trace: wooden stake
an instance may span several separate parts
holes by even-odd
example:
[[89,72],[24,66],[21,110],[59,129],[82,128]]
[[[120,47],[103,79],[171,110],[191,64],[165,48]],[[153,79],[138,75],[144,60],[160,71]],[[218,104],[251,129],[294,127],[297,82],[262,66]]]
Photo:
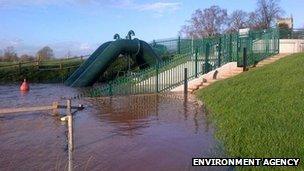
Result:
[[68,120],[67,118],[68,122],[68,144],[69,150],[73,150],[74,139],[73,130],[73,116],[71,112],[71,99],[68,99],[67,102],[67,116]]

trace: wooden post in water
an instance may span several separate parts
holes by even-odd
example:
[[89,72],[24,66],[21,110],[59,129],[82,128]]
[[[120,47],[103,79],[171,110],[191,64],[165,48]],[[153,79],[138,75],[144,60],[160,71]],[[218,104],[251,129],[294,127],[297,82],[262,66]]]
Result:
[[187,68],[184,68],[184,93],[187,94],[188,90],[188,83],[187,74],[188,76],[187,72]]
[[72,150],[68,150],[68,171],[72,171],[73,169],[73,151]]
[[68,126],[68,171],[72,171],[73,169],[73,149],[74,144],[73,139],[74,141],[73,128],[73,118],[71,110],[71,99],[68,99],[67,102],[67,110]]
[[69,150],[73,150],[74,142],[73,127],[73,118],[71,110],[71,99],[68,99],[67,102],[67,113],[68,129],[68,148]]
[[71,108],[72,110],[71,99],[68,99],[67,102],[67,106],[66,110],[67,114],[66,114],[68,125],[68,171],[72,171],[73,169],[73,157],[74,141],[73,124],[73,118]]

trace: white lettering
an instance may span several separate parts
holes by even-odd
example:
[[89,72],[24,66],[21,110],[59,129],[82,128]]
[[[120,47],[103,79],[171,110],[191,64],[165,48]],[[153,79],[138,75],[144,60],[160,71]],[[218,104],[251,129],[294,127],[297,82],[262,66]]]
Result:
[[228,162],[227,159],[222,159],[222,165],[227,165]]
[[297,166],[299,165],[300,159],[294,159],[294,163],[296,167]]
[[193,165],[197,166],[201,164],[200,163],[203,161],[200,159],[193,159]]
[[242,165],[242,159],[236,159],[235,165]]
[[298,166],[300,163],[300,159],[298,158],[263,158],[265,159],[257,158],[193,158],[192,161],[192,165],[195,166],[228,166],[226,165],[233,166],[261,166],[259,165],[268,166]]
[[265,166],[269,165],[269,163],[268,159],[264,159],[263,164]]
[[216,166],[220,166],[221,164],[221,159],[216,159],[216,163],[215,164]]

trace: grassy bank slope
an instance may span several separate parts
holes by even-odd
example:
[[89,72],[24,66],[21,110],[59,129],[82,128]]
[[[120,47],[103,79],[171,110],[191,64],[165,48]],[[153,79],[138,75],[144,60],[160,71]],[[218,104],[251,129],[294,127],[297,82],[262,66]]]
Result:
[[234,157],[300,157],[303,162],[304,156],[304,53],[300,54],[295,54],[282,59],[274,63],[260,68],[252,69],[233,78],[217,82],[210,86],[197,92],[197,96],[205,103],[210,112],[217,129],[217,136],[223,144],[228,155]]

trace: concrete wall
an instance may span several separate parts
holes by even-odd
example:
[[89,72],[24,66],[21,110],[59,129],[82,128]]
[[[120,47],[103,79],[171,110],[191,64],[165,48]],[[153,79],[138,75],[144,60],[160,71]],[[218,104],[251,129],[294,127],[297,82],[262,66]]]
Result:
[[304,52],[304,39],[280,39],[280,53],[293,53]]

